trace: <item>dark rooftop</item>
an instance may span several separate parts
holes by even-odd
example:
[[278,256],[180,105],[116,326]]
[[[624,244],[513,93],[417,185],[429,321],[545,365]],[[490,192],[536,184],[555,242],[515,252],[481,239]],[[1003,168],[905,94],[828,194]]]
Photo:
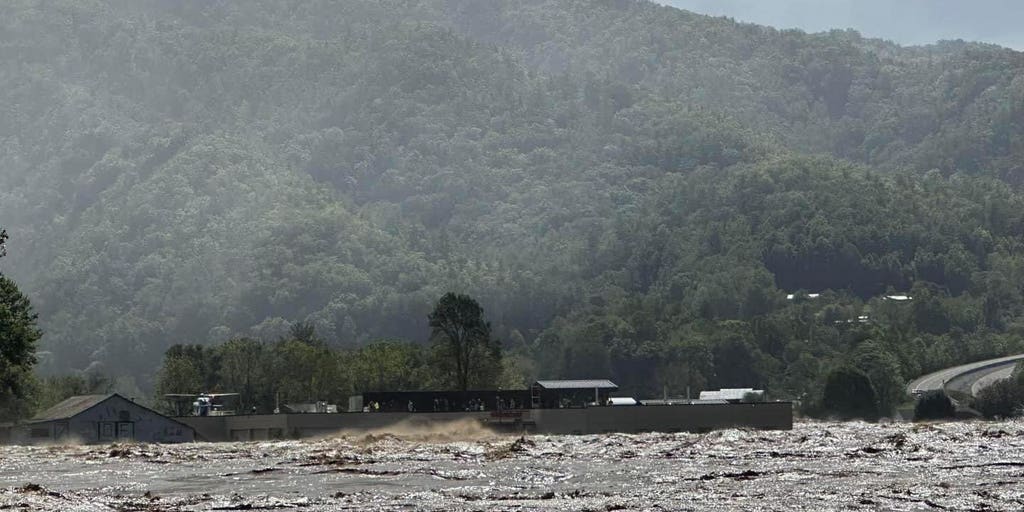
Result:
[[83,395],[70,397],[33,417],[29,422],[38,422],[68,419],[77,415],[99,404],[114,395],[112,394],[106,394],[104,395]]
[[606,379],[586,379],[584,380],[542,380],[536,381],[536,385],[546,389],[618,389],[618,386],[611,381]]

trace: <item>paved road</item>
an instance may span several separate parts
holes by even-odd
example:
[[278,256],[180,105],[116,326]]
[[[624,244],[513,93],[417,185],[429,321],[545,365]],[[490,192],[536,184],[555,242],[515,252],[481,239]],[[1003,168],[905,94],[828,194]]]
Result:
[[999,378],[999,376],[1004,374],[1008,377],[1018,363],[1018,361],[1011,361],[995,363],[991,365],[968,371],[954,377],[946,382],[944,387],[947,392],[953,392],[973,395]]
[[953,389],[965,392],[975,393],[986,385],[974,386],[978,382],[984,380],[988,383],[994,382],[993,373],[1003,371],[1010,372],[1017,361],[1024,359],[1024,353],[1012,356],[991,359],[945,369],[921,377],[909,383],[906,388],[906,392],[911,395],[916,391],[926,391],[942,389],[949,383]]
[[976,396],[981,390],[999,380],[1006,379],[1010,377],[1016,365],[1007,365],[990,372],[974,381],[971,387],[970,392],[971,395]]

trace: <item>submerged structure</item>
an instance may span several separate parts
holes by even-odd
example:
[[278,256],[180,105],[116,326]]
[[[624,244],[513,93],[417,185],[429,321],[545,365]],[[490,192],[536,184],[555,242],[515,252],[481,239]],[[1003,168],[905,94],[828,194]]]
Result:
[[549,434],[579,434],[702,431],[726,428],[746,428],[776,430],[792,429],[793,422],[792,402],[746,402],[735,400],[639,400],[611,395],[619,388],[607,379],[561,381],[547,380],[535,382],[529,389],[456,391],[368,392],[350,397],[348,412],[321,413],[188,417],[178,419],[196,429],[197,439],[212,441],[255,440],[312,437],[343,431],[362,431],[385,430],[400,424],[405,429],[442,429],[453,424],[471,420],[498,431]]
[[8,441],[17,444],[41,444],[66,442],[99,443],[123,441],[157,442],[162,443],[189,442],[195,440],[195,431],[191,426],[152,410],[115,393],[106,395],[83,395],[69,398],[40,413],[26,422],[8,427]]

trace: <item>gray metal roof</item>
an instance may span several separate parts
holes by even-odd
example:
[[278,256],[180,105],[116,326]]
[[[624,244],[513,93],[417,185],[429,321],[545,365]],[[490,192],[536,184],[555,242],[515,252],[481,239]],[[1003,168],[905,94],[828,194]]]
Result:
[[113,396],[113,394],[107,394],[105,395],[86,395],[74,396],[67,399],[38,414],[29,421],[36,422],[68,419],[77,415],[95,406]]
[[618,389],[618,386],[611,381],[606,379],[587,379],[585,380],[546,380],[536,381],[536,385],[546,389]]

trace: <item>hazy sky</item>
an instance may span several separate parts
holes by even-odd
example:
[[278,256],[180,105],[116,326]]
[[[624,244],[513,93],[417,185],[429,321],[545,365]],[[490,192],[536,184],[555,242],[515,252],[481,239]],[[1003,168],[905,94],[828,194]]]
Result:
[[866,36],[888,39],[901,44],[927,44],[942,39],[959,39],[989,42],[1024,51],[1024,0],[659,0],[664,3],[696,12],[719,16],[729,16],[741,21],[763,24],[781,28],[799,28],[809,32],[815,32],[836,28],[854,28]]

